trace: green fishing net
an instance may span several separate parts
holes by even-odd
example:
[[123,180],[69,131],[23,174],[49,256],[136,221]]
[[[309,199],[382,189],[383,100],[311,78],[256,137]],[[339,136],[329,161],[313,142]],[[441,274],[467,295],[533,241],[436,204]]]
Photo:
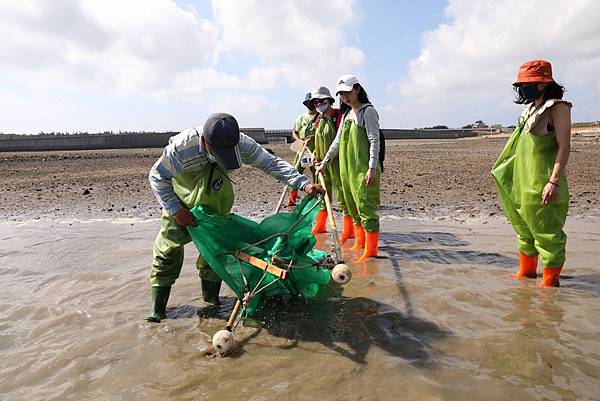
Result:
[[[312,207],[321,200],[307,195],[302,202],[290,213],[278,213],[267,217],[258,223],[233,213],[222,216],[214,215],[206,208],[198,205],[191,210],[197,220],[197,226],[188,228],[193,241],[202,256],[210,265],[214,271],[235,293],[241,301],[245,292],[262,288],[252,300],[246,311],[248,317],[265,299],[275,296],[287,298],[303,297],[309,299],[317,296],[320,287],[328,284],[331,279],[330,272],[318,264],[327,256],[326,252],[313,249],[316,242],[315,237],[310,233],[318,207]],[[235,254],[238,250],[288,271],[285,279],[281,279],[237,258]]]

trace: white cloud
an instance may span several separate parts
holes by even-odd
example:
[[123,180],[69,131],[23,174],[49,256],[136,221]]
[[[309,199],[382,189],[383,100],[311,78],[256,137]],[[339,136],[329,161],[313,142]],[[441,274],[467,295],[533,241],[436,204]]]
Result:
[[29,82],[31,89],[38,91],[59,86],[63,89],[117,93],[129,93],[135,90],[151,91],[169,85],[174,77],[195,69],[208,68],[217,45],[218,33],[211,21],[197,19],[191,12],[180,9],[172,1],[156,0],[149,2],[141,0],[117,1],[90,0],[83,2],[72,0],[3,2],[0,6],[0,48],[4,54],[0,63],[20,82]]
[[[346,43],[355,21],[352,1],[334,0],[324,3],[313,0],[277,1],[273,0],[257,1],[247,0],[231,1],[213,0],[214,19],[200,18],[191,5],[178,5],[172,0],[2,0],[0,6],[0,84],[15,91],[14,104],[24,107],[16,113],[25,117],[11,119],[11,126],[4,120],[0,130],[31,131],[47,124],[59,130],[58,118],[46,110],[52,109],[61,114],[59,105],[50,105],[44,110],[36,109],[42,105],[33,99],[47,99],[59,92],[64,98],[72,115],[79,112],[94,119],[94,110],[83,110],[77,103],[77,96],[98,97],[100,103],[112,95],[117,99],[135,98],[174,109],[183,103],[191,110],[196,103],[195,118],[220,106],[250,114],[262,110],[273,110],[274,105],[264,99],[273,97],[272,89],[282,87],[305,90],[325,78],[332,82],[340,73],[353,72],[361,67],[364,57],[361,50]],[[34,125],[21,123],[32,114],[39,116]],[[97,121],[96,125],[105,127],[105,121]],[[10,102],[10,98],[5,94],[3,101]]]
[[399,81],[391,83],[388,87],[389,92],[399,95],[400,103],[388,106],[389,113],[384,113],[384,118],[390,125],[402,121],[405,126],[449,122],[459,125],[458,117],[500,119],[506,112],[494,111],[506,108],[506,98],[512,99],[510,88],[520,64],[531,59],[547,59],[553,63],[555,79],[569,90],[579,85],[591,84],[600,89],[600,25],[597,20],[600,13],[600,2],[592,0],[508,0],[504,1],[484,0],[451,0],[445,10],[446,22],[434,30],[423,35],[420,55],[410,63],[407,75]]
[[214,100],[215,110],[225,110],[230,113],[237,116],[240,121],[243,121],[243,117],[241,118],[238,116],[244,116],[258,112],[258,111],[267,112],[274,110],[275,106],[262,96],[252,93],[237,92],[233,93],[220,93]]
[[[120,1],[88,0],[84,2],[76,0],[6,0],[0,3],[0,47],[2,54],[1,64],[18,82],[28,82],[33,90],[45,90],[59,86],[64,90],[92,91],[125,94],[140,91],[157,95],[182,93],[187,96],[192,92],[199,94],[208,89],[233,89],[256,90],[273,88],[282,75],[295,87],[311,86],[319,76],[337,74],[359,68],[364,58],[361,50],[345,44],[345,33],[351,26],[354,19],[351,3],[336,0],[325,3],[296,1],[212,1],[216,21],[199,19],[191,7],[180,8],[170,0],[127,0]],[[241,66],[242,73],[229,73],[218,70],[219,55],[236,57],[243,53],[247,58],[260,60],[258,65]]]
[[324,76],[333,82],[341,73],[354,72],[360,68],[364,60],[364,55],[361,50],[346,43],[347,33],[351,31],[357,21],[352,2],[345,0],[333,0],[325,2],[317,0],[293,1],[267,0],[242,0],[238,1],[214,0],[213,6],[216,22],[222,31],[223,39],[219,50],[225,52],[239,52],[258,58],[263,64],[276,67],[293,87],[305,89],[322,82]]

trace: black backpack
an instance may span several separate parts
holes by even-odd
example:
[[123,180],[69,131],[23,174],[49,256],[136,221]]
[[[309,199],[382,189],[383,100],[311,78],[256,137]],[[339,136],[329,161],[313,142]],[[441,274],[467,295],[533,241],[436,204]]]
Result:
[[379,132],[380,145],[379,154],[379,161],[381,168],[383,174],[384,168],[383,164],[384,162],[386,150],[385,137],[380,127]]

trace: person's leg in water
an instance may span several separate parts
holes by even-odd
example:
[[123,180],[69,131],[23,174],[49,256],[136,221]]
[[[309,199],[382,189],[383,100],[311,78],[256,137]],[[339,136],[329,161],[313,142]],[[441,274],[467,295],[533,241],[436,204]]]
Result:
[[523,220],[519,224],[516,220],[513,224],[513,228],[517,234],[517,238],[519,261],[519,270],[512,277],[520,280],[526,278],[537,278],[538,252],[534,245],[534,239],[529,229]]
[[567,236],[563,229],[566,219],[568,208],[568,202],[547,204],[535,211],[535,218],[532,218],[532,234],[535,240],[534,242],[535,248],[540,256],[542,267],[542,280],[539,285],[543,287],[556,287],[560,286],[559,279],[561,273],[566,259],[566,248]]
[[207,262],[199,254],[196,265],[201,283],[201,287],[202,297],[204,301],[215,305],[220,305],[219,295],[222,281],[220,277],[215,273]]
[[174,284],[181,271],[184,255],[184,245],[191,241],[189,234],[185,228],[180,226],[176,221],[174,217],[163,211],[161,218],[161,228],[155,240],[153,247],[153,259],[150,278],[152,289],[152,304],[151,309],[145,320],[153,322],[159,322],[166,317],[166,309],[172,285]]

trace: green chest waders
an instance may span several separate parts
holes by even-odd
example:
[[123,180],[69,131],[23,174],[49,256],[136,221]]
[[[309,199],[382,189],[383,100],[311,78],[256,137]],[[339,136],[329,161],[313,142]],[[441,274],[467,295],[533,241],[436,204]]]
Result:
[[348,213],[352,218],[355,225],[361,225],[366,232],[379,232],[379,220],[378,211],[380,204],[380,191],[381,167],[377,164],[375,182],[369,186],[365,186],[365,179],[369,166],[369,153],[370,145],[365,128],[359,126],[352,120],[346,120],[342,130],[339,152],[339,165],[344,203]]
[[544,205],[542,201],[542,192],[552,173],[558,149],[557,141],[553,135],[536,135],[527,128],[526,120],[521,118],[518,125],[495,164],[492,171],[505,213],[517,234],[518,250],[528,256],[533,256],[539,254],[544,268],[555,268],[562,267],[565,261],[565,250],[567,237],[563,230],[568,210],[569,200],[567,180],[563,173],[560,179],[557,196],[554,202]]
[[[335,138],[336,134],[335,124],[331,118],[324,115],[320,120],[317,128],[315,132],[315,151],[314,151],[316,159],[320,161],[324,159],[328,150]],[[335,190],[338,204],[342,211],[346,214],[339,170],[339,158],[337,157],[329,162],[323,173],[324,178],[327,186],[328,194],[331,202],[331,199],[332,190]]]
[[[306,123],[307,124],[302,127],[298,133],[299,138],[303,141],[305,141],[307,137],[315,135],[316,130],[314,126],[314,121],[315,123],[316,116]],[[300,160],[303,154],[297,154],[294,160],[293,166],[298,169],[298,171],[302,173],[304,170],[300,164]],[[307,142],[306,146],[311,152],[315,152],[315,138],[313,138]]]
[[[229,213],[233,205],[234,199],[234,193],[232,184],[226,173],[212,163],[199,171],[186,172],[174,178],[172,184],[176,194],[188,210],[198,205],[203,205],[216,215],[223,215]],[[161,229],[155,241],[153,250],[154,258],[152,266],[151,279],[152,286],[171,286],[179,276],[182,267],[184,254],[184,245],[192,240],[186,227],[180,226],[174,218],[164,210],[161,219]],[[221,281],[200,255],[195,263],[201,279],[214,282]]]
[[[315,135],[315,125],[314,125],[317,115],[316,115],[308,121],[307,124],[302,127],[298,133],[299,138],[304,141],[307,137]],[[313,138],[307,142],[307,146],[312,153],[315,149],[315,139]]]
[[[314,123],[316,116],[310,119],[300,130],[298,133],[299,138],[304,141],[308,136],[314,135],[315,131]],[[305,168],[301,166],[301,159],[303,155],[297,153],[292,164],[301,174],[304,174]],[[298,193],[297,189],[291,189],[288,201],[288,206],[292,206],[296,204]],[[313,138],[306,143],[307,148],[313,153],[315,149],[315,139]],[[317,182],[316,181],[315,172],[314,167],[310,167],[310,171],[312,172],[313,176],[313,181]]]

